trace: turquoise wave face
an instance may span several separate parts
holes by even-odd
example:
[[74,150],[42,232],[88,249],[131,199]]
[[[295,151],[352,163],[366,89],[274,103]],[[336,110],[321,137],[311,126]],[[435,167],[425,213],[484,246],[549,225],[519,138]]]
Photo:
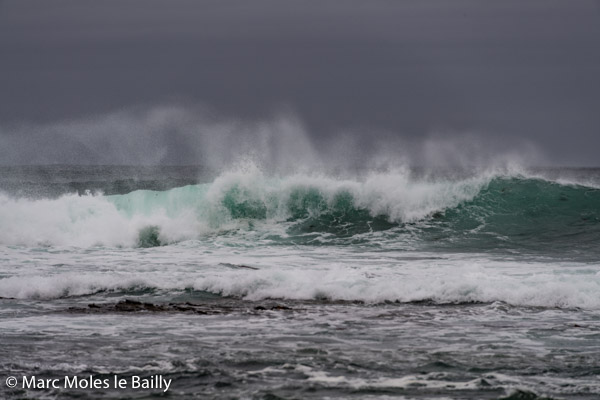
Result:
[[[138,214],[152,216],[159,212],[170,218],[185,217],[203,223],[214,235],[224,231],[229,235],[250,230],[260,231],[269,238],[282,243],[341,244],[359,242],[374,245],[409,240],[412,246],[442,247],[459,251],[474,249],[529,251],[593,251],[600,238],[600,189],[578,185],[566,185],[547,180],[521,177],[492,177],[454,182],[415,182],[387,180],[375,182],[353,182],[312,179],[264,180],[252,181],[233,179],[200,185],[193,185],[161,192],[139,191],[110,198],[119,210],[132,218]],[[161,225],[148,225],[140,231],[138,245],[149,246],[169,243],[161,238]]]
[[423,238],[431,240],[438,234],[437,240],[444,239],[447,246],[451,245],[460,248],[475,246],[522,251],[537,250],[556,252],[594,251],[600,238],[600,189],[576,185],[566,185],[539,179],[511,178],[496,178],[491,181],[477,196],[443,212],[432,216],[431,228],[425,229]]

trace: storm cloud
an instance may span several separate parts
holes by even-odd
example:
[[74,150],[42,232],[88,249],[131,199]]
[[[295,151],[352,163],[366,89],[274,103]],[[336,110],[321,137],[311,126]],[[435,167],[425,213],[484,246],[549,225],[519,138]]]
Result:
[[[431,140],[464,143],[466,137],[486,148],[522,148],[530,145],[546,155],[543,163],[558,165],[600,165],[600,8],[597,1],[414,1],[260,1],[56,0],[8,0],[0,4],[0,163],[202,163],[206,153],[193,148],[211,138],[217,143],[254,140],[260,131],[277,138],[282,123],[288,143],[291,131],[312,149],[351,146],[369,151],[393,143],[392,149],[419,145],[423,155]],[[164,109],[172,110],[166,120],[149,127],[152,116]]]

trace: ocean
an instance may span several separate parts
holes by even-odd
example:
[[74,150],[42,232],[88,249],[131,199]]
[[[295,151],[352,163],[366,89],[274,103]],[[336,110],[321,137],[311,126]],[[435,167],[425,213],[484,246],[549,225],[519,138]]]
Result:
[[[0,395],[8,399],[386,399],[600,399],[600,169],[464,168],[460,169],[394,168],[367,171],[277,174],[248,163],[222,172],[199,167],[39,166],[0,168]],[[14,388],[9,387],[8,377],[16,378]],[[124,388],[112,383],[123,378]]]

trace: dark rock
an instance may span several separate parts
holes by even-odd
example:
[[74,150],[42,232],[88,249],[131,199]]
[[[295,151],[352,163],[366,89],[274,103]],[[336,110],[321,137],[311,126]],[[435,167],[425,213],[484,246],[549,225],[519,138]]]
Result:
[[[248,312],[250,304],[246,302],[233,300],[211,301],[201,304],[189,303],[191,302],[162,304],[147,303],[134,300],[127,299],[114,303],[91,303],[84,307],[71,307],[66,310],[72,313],[163,313],[167,312],[176,313],[186,313],[204,315],[222,314],[236,312]],[[264,311],[268,310],[279,311],[293,310],[285,305],[261,305],[251,308],[256,311]]]
[[223,263],[219,263],[219,265],[231,268],[240,268],[245,269],[258,270],[259,268],[251,266],[240,264]]

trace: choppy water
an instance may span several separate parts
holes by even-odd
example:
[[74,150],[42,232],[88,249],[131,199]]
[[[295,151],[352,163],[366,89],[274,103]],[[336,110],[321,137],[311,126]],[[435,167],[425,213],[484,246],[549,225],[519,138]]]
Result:
[[308,174],[282,177],[263,173],[253,166],[214,175],[200,168],[55,167],[13,167],[0,169],[0,374],[4,376],[35,375],[41,377],[162,375],[174,380],[169,391],[6,389],[2,378],[0,388],[8,398],[275,398],[597,399],[600,395],[600,170],[491,170],[474,172],[407,170],[365,173],[350,177]]

